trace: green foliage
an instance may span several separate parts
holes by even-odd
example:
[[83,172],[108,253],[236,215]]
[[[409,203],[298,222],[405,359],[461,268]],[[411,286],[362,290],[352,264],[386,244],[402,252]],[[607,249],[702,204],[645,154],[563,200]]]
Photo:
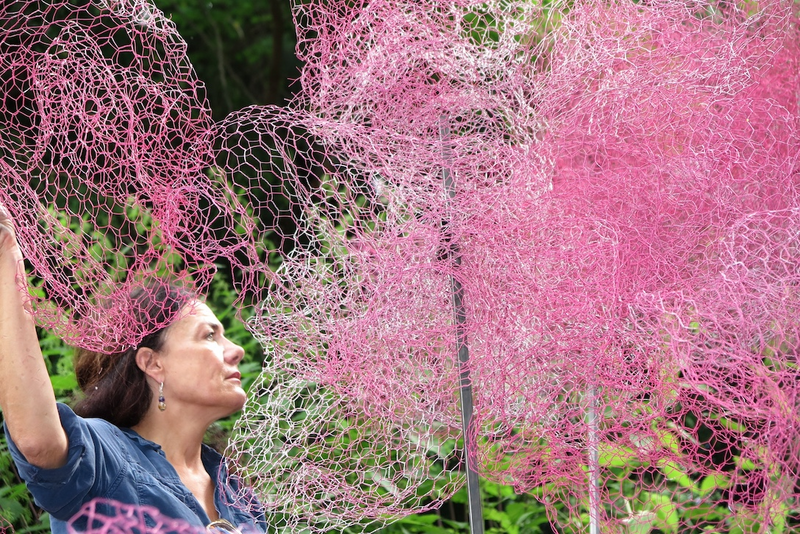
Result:
[[220,0],[197,2],[187,2],[179,0],[162,0],[155,3],[174,22],[188,46],[188,52],[199,79],[206,84],[209,103],[216,119],[220,119],[232,111],[254,104],[279,104],[291,96],[289,80],[297,77],[300,64],[294,53],[296,38],[289,3],[281,0],[258,1],[254,0]]
[[31,507],[31,500],[23,484],[19,479],[14,468],[4,434],[0,436],[0,483],[0,518],[12,523],[27,525],[33,522],[34,511]]
[[[516,494],[512,487],[498,484],[481,478],[480,485],[486,534],[544,534],[553,532],[545,512],[545,507],[532,494]],[[407,516],[379,530],[380,534],[442,534],[446,533],[469,534],[469,522],[466,514],[467,498],[466,488],[462,488],[448,501],[443,504],[441,508],[421,514]]]

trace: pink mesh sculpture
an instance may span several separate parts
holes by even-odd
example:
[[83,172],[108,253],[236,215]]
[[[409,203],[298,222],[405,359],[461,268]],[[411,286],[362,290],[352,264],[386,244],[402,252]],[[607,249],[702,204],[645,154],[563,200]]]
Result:
[[[40,322],[72,340],[103,348],[134,341],[141,332],[123,332],[109,340],[104,325],[125,316],[127,287],[166,273],[204,290],[218,261],[230,262],[251,329],[269,354],[227,450],[281,529],[335,532],[352,525],[373,529],[391,518],[436,507],[461,486],[464,455],[476,458],[482,476],[537,494],[563,532],[781,532],[800,526],[800,378],[798,370],[800,225],[800,28],[795,2],[564,2],[406,2],[296,3],[301,92],[286,108],[246,107],[214,125],[175,27],[147,1],[71,5],[13,1],[0,12],[0,78],[6,86],[0,135],[4,181],[0,199],[14,211],[28,258],[44,284],[34,303]],[[457,337],[466,339],[475,405],[471,451],[461,445]],[[456,324],[452,280],[463,286],[466,323]]]

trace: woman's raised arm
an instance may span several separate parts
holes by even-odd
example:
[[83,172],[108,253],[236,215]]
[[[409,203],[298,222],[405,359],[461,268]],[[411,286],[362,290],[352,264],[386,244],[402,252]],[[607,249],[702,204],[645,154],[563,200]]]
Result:
[[17,242],[12,219],[5,207],[0,204],[0,404],[10,437],[31,464],[43,468],[54,468],[62,466],[66,462],[68,449],[68,440],[60,422],[53,390],[38,342],[32,315],[26,307],[26,279],[22,255]]

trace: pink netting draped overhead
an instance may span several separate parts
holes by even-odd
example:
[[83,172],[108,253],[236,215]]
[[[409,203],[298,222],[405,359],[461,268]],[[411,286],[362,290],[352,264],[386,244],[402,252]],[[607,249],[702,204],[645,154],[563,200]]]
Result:
[[213,156],[205,135],[213,126],[202,90],[185,55],[186,47],[171,22],[147,2],[85,2],[78,6],[65,2],[11,2],[3,2],[0,71],[3,86],[2,133],[0,140],[4,181],[0,200],[13,211],[28,261],[43,282],[34,302],[40,325],[58,330],[67,341],[110,352],[137,343],[146,333],[134,327],[127,295],[145,280],[164,277],[205,288],[214,272],[213,260],[229,243],[208,237],[224,198],[204,175]]
[[[285,108],[249,106],[214,124],[176,28],[154,5],[140,1],[82,3],[6,2],[0,15],[0,75],[4,88],[0,137],[4,183],[0,198],[15,214],[26,255],[42,284],[33,299],[39,322],[73,342],[104,349],[136,342],[143,332],[126,329],[130,289],[154,277],[176,279],[203,292],[218,264],[229,264],[251,329],[269,354],[227,450],[259,495],[276,529],[316,532],[378,526],[391,518],[437,507],[462,485],[464,455],[474,455],[481,475],[538,496],[560,532],[650,532],[782,532],[800,526],[800,294],[800,121],[800,7],[794,2],[467,2],[316,2],[295,4],[301,90]],[[457,335],[466,339],[475,405],[474,451],[461,445]],[[459,333],[453,303],[453,279],[461,283],[466,321]]]

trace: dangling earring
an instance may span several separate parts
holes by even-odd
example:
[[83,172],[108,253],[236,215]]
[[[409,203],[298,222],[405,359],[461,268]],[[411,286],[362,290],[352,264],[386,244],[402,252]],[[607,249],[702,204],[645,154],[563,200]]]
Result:
[[163,388],[164,384],[165,383],[161,382],[159,388],[158,409],[162,412],[166,410],[166,404],[165,399],[163,393]]

